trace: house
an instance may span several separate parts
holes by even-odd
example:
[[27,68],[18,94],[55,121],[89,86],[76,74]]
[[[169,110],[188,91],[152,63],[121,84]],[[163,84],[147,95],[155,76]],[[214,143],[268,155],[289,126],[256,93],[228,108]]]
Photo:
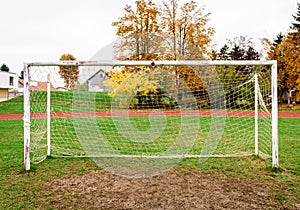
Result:
[[103,92],[113,92],[111,91],[113,90],[106,86],[104,86],[103,82],[109,79],[105,71],[101,69],[98,71],[90,77],[87,81],[87,87],[88,91]]
[[296,103],[300,103],[300,91],[298,90],[292,90],[291,93],[291,101]]
[[[30,81],[30,91],[47,91],[47,82],[35,81]],[[22,90],[24,89],[24,80],[20,79],[19,82],[19,89]],[[51,83],[50,84],[50,91],[57,91],[56,88],[55,89]]]
[[18,75],[15,73],[3,71],[0,71],[0,101],[4,101],[5,100],[10,99],[10,95],[9,94],[10,90],[17,89],[18,87]]
[[[8,95],[7,99],[10,99],[24,94],[24,81],[23,79],[19,79],[16,88],[12,88],[8,90]],[[30,81],[30,91],[47,91],[47,82],[35,81]],[[50,86],[50,90],[53,91],[59,91],[56,88],[55,89],[51,83]],[[1,102],[1,98],[0,100]]]
[[62,86],[56,87],[56,90],[59,91],[67,91],[71,90],[67,88]]
[[300,91],[297,91],[295,94],[295,99],[297,103],[300,103]]
[[280,103],[295,104],[300,104],[300,91],[298,90],[290,90],[279,94],[278,98]]

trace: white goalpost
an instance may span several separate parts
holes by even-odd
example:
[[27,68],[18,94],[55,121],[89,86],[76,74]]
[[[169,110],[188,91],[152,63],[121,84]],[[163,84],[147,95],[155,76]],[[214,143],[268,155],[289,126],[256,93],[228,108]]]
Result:
[[[44,160],[47,156],[60,157],[90,157],[102,166],[110,168],[115,171],[130,165],[137,175],[139,170],[151,170],[176,164],[184,158],[198,158],[202,160],[211,157],[235,157],[255,155],[267,158],[272,158],[272,167],[278,167],[278,123],[277,90],[277,61],[258,61],[232,60],[220,61],[194,60],[172,61],[112,61],[72,61],[29,63],[24,64],[24,164],[25,170],[30,170],[30,163],[38,163]],[[73,73],[69,70],[69,76],[63,75],[60,70],[63,66],[67,72],[69,67],[77,68],[79,73],[76,77],[70,77]],[[127,169],[123,173],[129,173]]]

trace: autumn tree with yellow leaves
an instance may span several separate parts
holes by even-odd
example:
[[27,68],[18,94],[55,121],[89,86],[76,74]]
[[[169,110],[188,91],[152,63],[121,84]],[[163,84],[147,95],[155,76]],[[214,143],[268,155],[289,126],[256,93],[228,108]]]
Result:
[[178,0],[160,0],[157,5],[151,0],[137,0],[134,7],[130,5],[126,5],[124,9],[124,15],[112,23],[112,26],[116,27],[116,35],[121,38],[119,43],[115,47],[115,54],[118,59],[145,60],[150,60],[155,58],[168,60],[196,59],[202,59],[210,54],[210,46],[214,33],[214,29],[208,26],[208,18],[211,13],[205,13],[203,7],[200,7],[196,1],[192,0],[182,3]]
[[263,40],[265,45],[268,49],[268,59],[273,60],[277,60],[278,70],[278,78],[279,98],[283,98],[284,94],[289,96],[288,102],[290,103],[290,90],[300,90],[300,3],[297,3],[298,9],[296,15],[293,15],[294,21],[291,27],[289,32],[284,35],[280,33],[274,41],[273,44],[270,40],[266,39]]
[[210,54],[210,44],[215,31],[212,27],[208,27],[208,18],[210,13],[204,13],[204,8],[199,6],[197,2],[193,0],[180,4],[182,2],[178,0],[162,0],[162,25],[165,30],[164,31],[168,38],[169,42],[168,50],[170,55],[174,60],[191,59],[202,59]]
[[[79,71],[78,66],[59,66],[59,72],[60,76],[64,79],[65,85],[66,88],[72,90],[74,89],[77,83],[79,76]],[[64,54],[60,56],[60,61],[74,61],[77,59],[71,54]]]
[[150,0],[141,0],[136,2],[135,9],[130,5],[126,5],[124,9],[124,16],[119,18],[118,20],[112,23],[112,26],[116,27],[116,35],[121,38],[119,43],[115,46],[115,56],[119,59],[142,60],[150,60],[156,58],[154,54],[158,53],[160,44],[162,40],[160,36],[161,30],[159,22],[159,18],[160,14],[157,5]]
[[[204,12],[204,8],[199,6],[197,2],[193,0],[189,0],[185,2],[179,2],[179,0],[161,0],[155,3],[151,0],[137,0],[134,6],[126,5],[123,16],[111,24],[116,28],[116,34],[120,39],[115,46],[115,58],[122,60],[173,60],[196,59],[204,59],[210,55],[210,44],[215,30],[207,25],[209,14]],[[186,66],[181,67],[164,67],[164,70],[176,75],[182,81],[189,86],[192,91],[196,92],[204,88],[196,71],[191,68]],[[109,73],[110,79],[106,84],[111,88],[116,88],[116,80],[120,84],[129,76],[127,72],[132,72],[145,71],[145,67],[141,67],[131,68],[125,67],[117,73],[113,70]],[[155,94],[154,88],[150,91],[145,91],[149,94]]]
[[[177,0],[162,0],[161,15],[162,13],[162,24],[164,29],[164,33],[167,38],[167,44],[166,42],[167,50],[166,59],[178,60],[193,59],[203,60],[209,58],[210,54],[212,38],[215,32],[213,28],[208,26],[208,18],[211,13],[205,13],[204,8],[199,6],[198,2],[191,0],[184,2]],[[199,76],[198,68],[194,68],[187,66],[183,66],[179,67],[169,68],[169,71],[174,72],[184,84],[186,84],[194,94],[198,102],[202,99],[201,98],[198,93],[204,91],[204,86],[200,74]]]
[[132,72],[127,69],[120,70],[114,69],[108,72],[108,76],[111,78],[103,83],[111,88],[118,89],[114,92],[110,92],[108,96],[115,97],[116,94],[120,98],[126,102],[119,103],[121,106],[125,106],[120,104],[127,104],[127,98],[132,99],[133,96],[137,99],[137,103],[131,105],[131,107],[135,106],[137,108],[148,108],[157,107],[161,105],[162,103],[160,95],[161,81],[162,76],[160,71],[154,70],[148,67],[144,67],[140,66],[141,67],[135,67],[139,69],[137,70],[131,67]]

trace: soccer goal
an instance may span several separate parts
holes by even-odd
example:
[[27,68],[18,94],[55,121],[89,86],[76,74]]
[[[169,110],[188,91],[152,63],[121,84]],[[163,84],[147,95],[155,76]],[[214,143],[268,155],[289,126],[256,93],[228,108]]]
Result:
[[[47,156],[60,157],[90,157],[100,161],[109,166],[117,160],[122,160],[124,165],[134,160],[141,160],[136,164],[137,168],[157,160],[168,160],[174,163],[185,158],[235,157],[257,155],[266,158],[272,158],[272,167],[278,167],[278,144],[277,123],[278,119],[277,102],[277,61],[203,61],[187,60],[185,61],[89,61],[85,62],[71,61],[52,63],[26,63],[24,70],[24,162],[26,171],[30,169],[30,163],[38,163],[44,160]],[[160,162],[154,167],[162,167]]]

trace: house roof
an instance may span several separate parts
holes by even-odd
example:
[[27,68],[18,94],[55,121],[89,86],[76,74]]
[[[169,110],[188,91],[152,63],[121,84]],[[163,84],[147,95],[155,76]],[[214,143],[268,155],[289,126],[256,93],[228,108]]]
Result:
[[13,72],[0,71],[0,74],[4,74],[13,75],[17,76],[17,73]]
[[[29,81],[33,84],[35,83],[36,85],[31,85],[30,88],[31,91],[47,91],[47,82],[35,81]],[[50,82],[50,90],[52,91],[56,91],[56,90]],[[19,79],[19,83],[23,85],[24,87],[24,81],[23,79]]]
[[106,73],[103,69],[98,70],[96,73],[95,73],[89,78],[86,80],[88,81],[95,77],[97,75],[101,72]]

